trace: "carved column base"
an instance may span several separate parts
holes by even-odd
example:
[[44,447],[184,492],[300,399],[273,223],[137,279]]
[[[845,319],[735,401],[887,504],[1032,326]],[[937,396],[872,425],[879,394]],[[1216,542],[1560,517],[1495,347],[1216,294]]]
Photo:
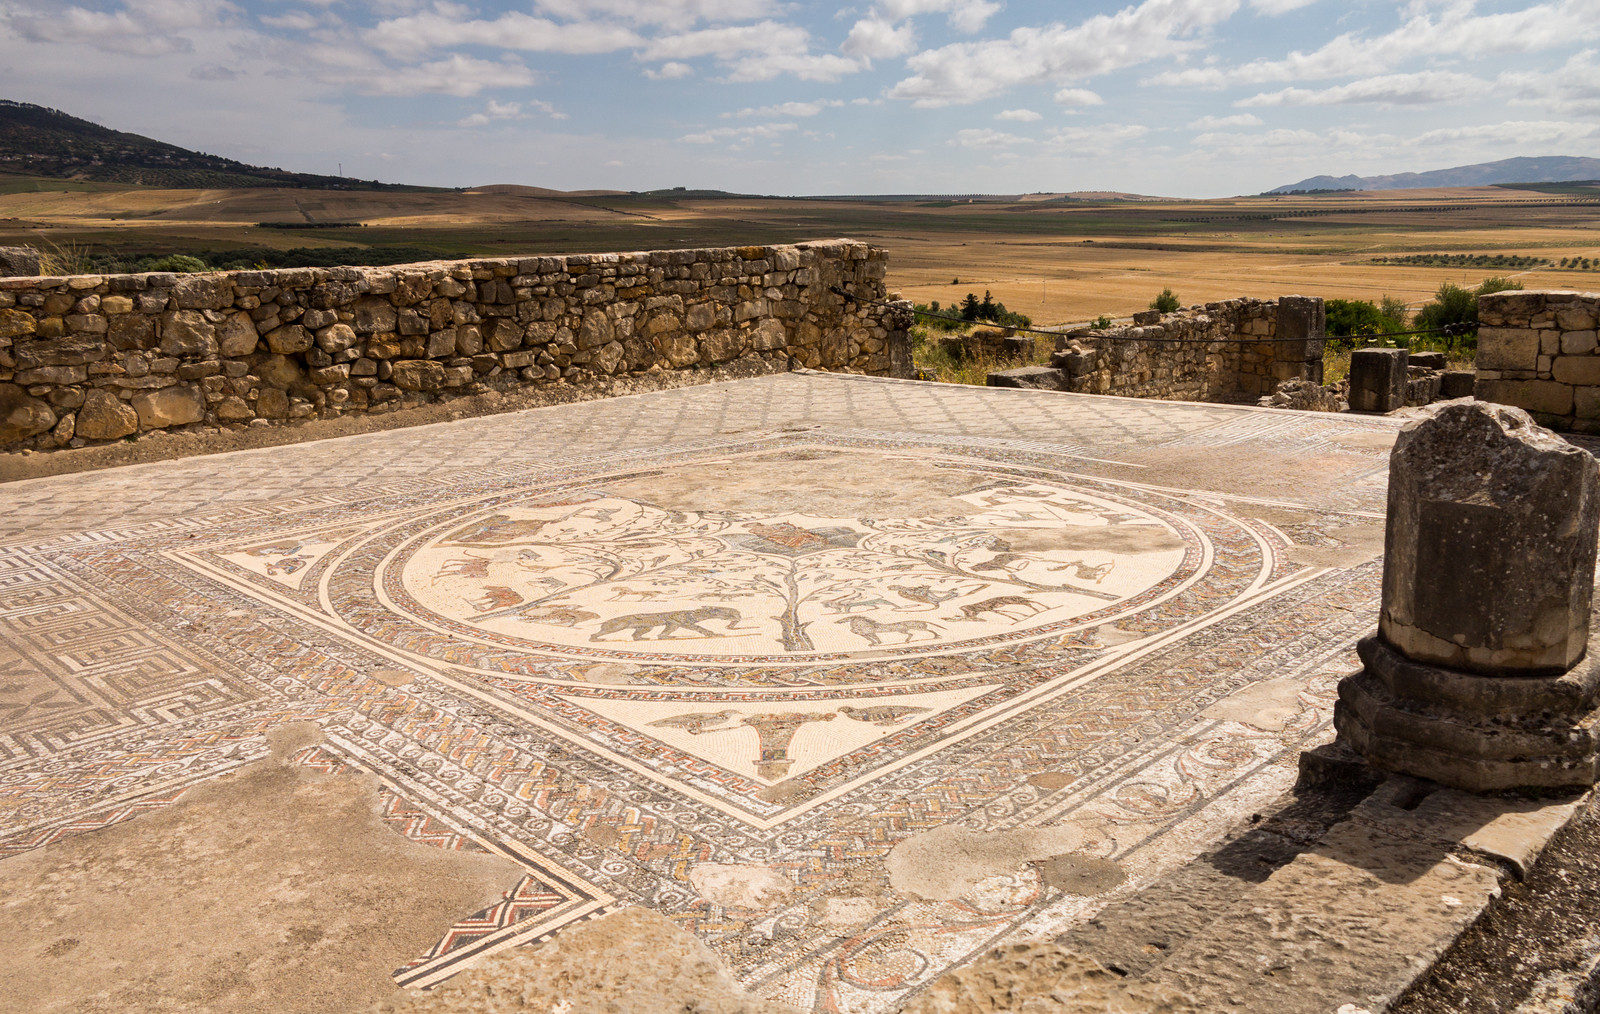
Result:
[[1410,661],[1374,634],[1357,644],[1363,670],[1340,681],[1334,719],[1339,739],[1373,766],[1470,791],[1589,788],[1597,781],[1600,746],[1600,662],[1592,652],[1572,670],[1560,676],[1483,676]]

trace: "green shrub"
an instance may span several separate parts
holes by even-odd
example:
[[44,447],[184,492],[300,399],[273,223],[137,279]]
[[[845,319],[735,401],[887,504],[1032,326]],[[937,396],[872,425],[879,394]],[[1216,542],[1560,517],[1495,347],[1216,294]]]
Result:
[[1180,306],[1180,302],[1169,287],[1163,289],[1161,293],[1149,304],[1149,308],[1164,313],[1176,312]]
[[1469,329],[1465,334],[1440,336],[1447,351],[1454,350],[1458,343],[1467,348],[1475,348],[1479,297],[1495,292],[1522,289],[1521,283],[1503,277],[1486,278],[1476,289],[1469,290],[1450,282],[1443,282],[1436,292],[1434,300],[1420,309],[1412,325],[1419,330],[1431,330],[1456,325],[1466,325]]

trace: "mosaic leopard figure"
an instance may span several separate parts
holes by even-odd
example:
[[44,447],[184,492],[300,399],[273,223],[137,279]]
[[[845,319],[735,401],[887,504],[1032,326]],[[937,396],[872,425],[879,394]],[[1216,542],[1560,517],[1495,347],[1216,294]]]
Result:
[[711,638],[726,636],[726,634],[717,634],[701,625],[705,621],[717,620],[725,622],[727,631],[746,629],[739,627],[742,615],[738,610],[719,606],[705,606],[699,608],[658,613],[629,614],[607,620],[588,638],[592,642],[599,642],[607,635],[631,629],[633,641],[645,640],[648,633],[655,628],[661,628],[658,636],[649,639],[656,640],[671,639],[676,630],[691,630],[695,636]]

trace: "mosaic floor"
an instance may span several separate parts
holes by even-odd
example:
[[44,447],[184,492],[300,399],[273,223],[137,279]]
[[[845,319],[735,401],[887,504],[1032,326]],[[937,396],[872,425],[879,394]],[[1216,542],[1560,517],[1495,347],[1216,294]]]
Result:
[[[523,865],[524,881],[393,974],[405,986],[438,983],[481,954],[544,938],[575,921],[631,904],[653,906],[713,946],[753,990],[813,1012],[889,1012],[920,985],[999,940],[1060,931],[1192,857],[1291,784],[1298,750],[1328,735],[1335,680],[1353,667],[1352,643],[1374,624],[1386,457],[1397,421],[793,374],[344,439],[10,484],[0,525],[0,855],[19,853],[171,803],[188,787],[265,755],[264,732],[291,721],[316,721],[327,743],[300,751],[300,764],[374,771],[384,784],[384,816],[400,833],[441,848],[490,850]],[[956,836],[1007,835],[1026,861],[949,882],[916,856]]]

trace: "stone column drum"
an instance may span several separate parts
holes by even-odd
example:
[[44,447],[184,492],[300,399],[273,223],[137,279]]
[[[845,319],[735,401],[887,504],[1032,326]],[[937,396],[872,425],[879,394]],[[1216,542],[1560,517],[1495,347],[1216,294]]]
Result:
[[1442,404],[1401,432],[1391,456],[1382,604],[1378,633],[1357,645],[1364,670],[1341,681],[1334,719],[1340,740],[1378,767],[1473,791],[1591,786],[1595,783],[1600,662],[1587,653],[1600,507],[1600,475],[1594,457],[1539,426],[1521,409],[1464,400]]

